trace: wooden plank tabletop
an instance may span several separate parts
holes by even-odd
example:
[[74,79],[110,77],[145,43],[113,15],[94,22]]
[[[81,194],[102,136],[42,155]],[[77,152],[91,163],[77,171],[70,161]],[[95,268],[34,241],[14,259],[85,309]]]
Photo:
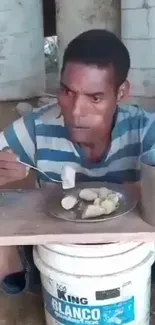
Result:
[[57,243],[99,243],[119,241],[155,241],[155,227],[150,226],[141,219],[138,212],[136,210],[117,219],[99,223],[86,224],[76,223],[65,221],[52,217],[46,212],[47,208],[47,202],[51,195],[51,189],[46,189],[40,190],[34,189],[36,190],[17,191],[13,190],[0,192],[0,245],[22,245],[50,243],[54,242]]

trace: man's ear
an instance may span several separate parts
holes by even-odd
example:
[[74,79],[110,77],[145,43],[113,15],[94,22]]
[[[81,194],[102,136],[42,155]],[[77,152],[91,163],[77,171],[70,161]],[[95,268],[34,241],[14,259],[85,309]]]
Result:
[[126,80],[119,88],[117,96],[117,102],[119,103],[121,101],[126,101],[129,95],[130,85],[130,84],[128,80]]

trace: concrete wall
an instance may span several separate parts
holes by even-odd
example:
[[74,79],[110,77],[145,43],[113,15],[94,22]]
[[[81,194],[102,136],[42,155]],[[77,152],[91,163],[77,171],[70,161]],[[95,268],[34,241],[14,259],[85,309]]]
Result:
[[0,100],[10,100],[30,98],[39,95],[44,90],[45,78],[44,53],[43,20],[42,9],[42,0],[0,0]]
[[155,108],[155,0],[122,0],[121,3],[122,27],[121,34],[122,32],[122,39],[128,48],[131,56],[131,69],[129,78],[131,82],[131,95],[134,97],[132,101],[142,105],[149,108]]
[[120,10],[120,0],[74,0],[56,0],[56,19],[58,40],[59,52],[59,66],[61,66],[62,58],[64,51],[65,47],[67,46],[68,42],[80,33],[89,29],[98,28],[105,28],[115,33],[120,36],[121,27]]

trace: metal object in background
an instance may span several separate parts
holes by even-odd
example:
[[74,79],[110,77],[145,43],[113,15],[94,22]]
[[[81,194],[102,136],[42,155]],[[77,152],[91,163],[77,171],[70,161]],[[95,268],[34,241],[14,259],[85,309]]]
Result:
[[142,216],[143,220],[148,223],[155,226],[155,151],[154,149],[149,151],[142,154],[141,157],[141,203],[140,201]]

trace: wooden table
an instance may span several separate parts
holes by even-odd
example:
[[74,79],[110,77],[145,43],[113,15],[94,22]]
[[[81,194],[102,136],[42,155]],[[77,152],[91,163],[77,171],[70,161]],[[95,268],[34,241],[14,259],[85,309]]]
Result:
[[7,191],[0,192],[0,245],[25,245],[49,243],[55,242],[56,243],[99,243],[119,241],[155,241],[155,227],[150,226],[141,219],[138,211],[136,210],[117,219],[99,223],[87,224],[80,224],[61,220],[50,216],[46,211],[47,202],[51,194],[51,190],[45,189],[40,190],[34,189],[36,190],[16,191]]

